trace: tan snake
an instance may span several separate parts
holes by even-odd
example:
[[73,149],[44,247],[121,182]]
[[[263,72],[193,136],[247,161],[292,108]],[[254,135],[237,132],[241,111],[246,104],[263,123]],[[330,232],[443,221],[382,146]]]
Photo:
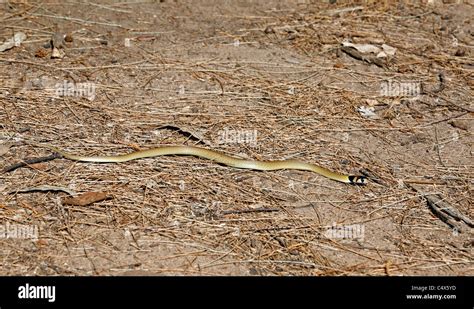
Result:
[[142,158],[147,158],[168,155],[183,155],[194,156],[214,161],[221,164],[237,168],[258,170],[265,171],[286,169],[310,171],[339,182],[354,184],[365,184],[367,179],[363,176],[359,176],[347,175],[334,172],[320,166],[291,159],[286,160],[268,161],[258,161],[236,158],[213,150],[192,146],[165,146],[114,156],[81,156],[68,153],[48,145],[40,144],[39,146],[45,147],[59,154],[65,158],[76,161],[103,163],[116,163],[134,160]]

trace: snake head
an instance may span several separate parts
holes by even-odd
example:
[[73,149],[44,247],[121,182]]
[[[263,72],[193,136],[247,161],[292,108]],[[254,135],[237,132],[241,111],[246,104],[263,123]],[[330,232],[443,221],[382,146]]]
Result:
[[367,183],[367,178],[364,176],[350,176],[348,177],[351,184],[364,185]]

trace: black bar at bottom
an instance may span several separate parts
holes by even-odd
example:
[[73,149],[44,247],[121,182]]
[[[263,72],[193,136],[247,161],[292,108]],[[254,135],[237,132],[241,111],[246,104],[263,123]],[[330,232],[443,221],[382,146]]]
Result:
[[0,309],[19,307],[41,307],[94,306],[105,305],[109,308],[114,305],[131,305],[135,307],[149,305],[157,307],[179,306],[188,303],[194,306],[254,306],[258,304],[266,306],[288,304],[292,307],[311,308],[334,306],[367,306],[381,308],[387,306],[422,308],[474,308],[474,277],[0,277]]

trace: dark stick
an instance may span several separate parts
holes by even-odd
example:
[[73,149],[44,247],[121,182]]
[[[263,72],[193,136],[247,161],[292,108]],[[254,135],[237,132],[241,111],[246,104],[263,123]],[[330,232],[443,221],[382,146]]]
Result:
[[469,227],[474,227],[474,223],[466,216],[462,214],[454,207],[445,202],[440,196],[433,194],[426,194],[419,190],[415,187],[407,183],[405,183],[406,186],[418,193],[422,195],[425,200],[426,200],[429,207],[433,214],[452,228],[456,228],[460,232],[462,232],[461,228],[457,226],[456,221],[464,221]]
[[255,209],[236,210],[232,210],[222,211],[223,216],[224,215],[233,214],[247,213],[264,212],[274,212],[279,211],[282,209],[274,208],[257,208]]
[[382,68],[386,67],[381,59],[374,56],[366,55],[358,51],[354,48],[352,47],[344,46],[340,48],[342,49],[341,50],[350,56],[358,60],[364,61],[370,64],[374,64]]
[[57,153],[54,154],[49,156],[36,158],[24,160],[23,162],[16,163],[12,165],[5,167],[2,172],[5,173],[13,171],[19,168],[24,167],[29,165],[53,160],[61,157],[61,155]]

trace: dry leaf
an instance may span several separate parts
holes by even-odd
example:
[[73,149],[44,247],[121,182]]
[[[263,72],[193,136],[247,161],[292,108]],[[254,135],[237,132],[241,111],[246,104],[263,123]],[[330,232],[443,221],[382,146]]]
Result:
[[37,163],[33,164],[30,164],[29,167],[34,169],[37,170],[41,171],[45,171],[49,168],[48,164],[44,163]]
[[382,44],[382,48],[385,53],[386,54],[390,56],[394,56],[397,50],[397,49],[393,47],[386,44]]
[[59,59],[64,58],[65,54],[64,50],[56,48],[53,48],[51,56],[52,59]]
[[76,197],[70,197],[63,199],[63,203],[67,205],[85,206],[93,203],[108,199],[111,196],[106,192],[87,192],[85,193],[80,195]]
[[376,115],[374,107],[361,106],[357,108],[357,111],[365,118],[378,118],[377,113]]
[[46,57],[48,55],[49,51],[43,48],[38,48],[40,49],[37,49],[35,53],[35,57],[42,58]]
[[4,144],[1,144],[0,147],[0,156],[2,156],[7,153],[12,145],[8,143]]
[[373,99],[367,99],[365,100],[368,105],[369,106],[371,107],[379,105],[379,102],[377,100]]
[[74,39],[73,38],[72,34],[69,33],[64,36],[64,41],[70,43],[71,41],[72,43]]
[[355,49],[364,54],[371,53],[377,54],[382,50],[376,46],[369,44],[356,44],[349,42],[345,41],[341,44],[344,46],[355,48]]
[[20,45],[26,38],[26,34],[25,34],[22,32],[16,32],[13,37],[6,41],[2,44],[0,46],[0,52],[2,52],[6,50],[8,50],[16,46],[20,46]]
[[36,242],[37,247],[41,248],[44,247],[48,246],[49,244],[48,240],[46,239],[38,239]]

